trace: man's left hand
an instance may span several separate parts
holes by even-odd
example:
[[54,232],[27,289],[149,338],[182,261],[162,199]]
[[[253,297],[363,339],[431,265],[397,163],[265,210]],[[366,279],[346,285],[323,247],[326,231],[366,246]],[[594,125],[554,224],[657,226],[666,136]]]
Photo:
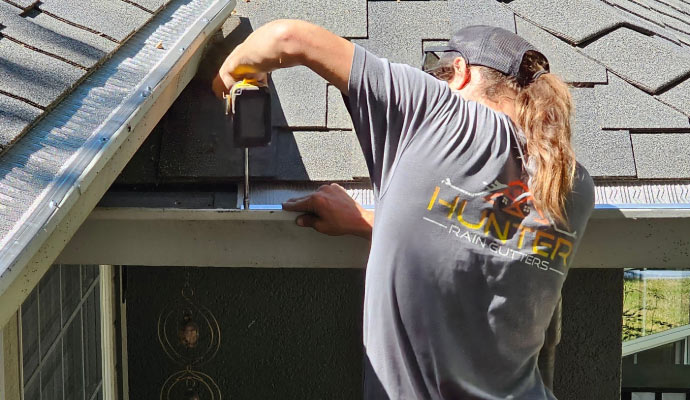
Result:
[[310,227],[321,233],[335,236],[349,234],[371,239],[374,216],[373,212],[365,209],[348,195],[345,189],[339,185],[334,183],[329,185],[322,185],[316,192],[303,197],[289,200],[282,205],[284,210],[291,211],[306,212],[295,220],[299,226]]

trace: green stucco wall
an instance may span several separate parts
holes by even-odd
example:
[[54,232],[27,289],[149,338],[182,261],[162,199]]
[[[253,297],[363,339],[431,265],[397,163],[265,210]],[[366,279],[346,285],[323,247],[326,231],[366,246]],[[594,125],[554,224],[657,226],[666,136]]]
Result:
[[167,306],[179,303],[187,274],[197,303],[209,309],[219,322],[221,340],[219,352],[206,364],[201,365],[198,369],[214,379],[221,391],[223,399],[361,399],[361,317],[364,271],[355,269],[267,269],[233,268],[127,267],[126,272],[126,293],[130,399],[158,399],[164,382],[172,374],[183,369],[168,358],[158,340],[158,316]]

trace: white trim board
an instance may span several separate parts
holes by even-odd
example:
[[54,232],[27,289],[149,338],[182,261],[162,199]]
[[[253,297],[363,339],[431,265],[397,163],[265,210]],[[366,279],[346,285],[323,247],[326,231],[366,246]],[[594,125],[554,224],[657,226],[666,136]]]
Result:
[[116,319],[115,312],[114,273],[114,267],[110,265],[100,265],[99,283],[100,285],[100,312],[101,342],[102,384],[102,396],[103,400],[118,400],[117,379],[116,330],[115,323]]
[[[366,240],[354,237],[330,237],[295,225],[294,220],[297,214],[278,211],[109,209],[97,209],[78,231],[59,259],[99,259],[108,264],[121,265],[158,265],[183,266],[196,265],[230,267],[365,268],[369,244]],[[104,260],[118,261],[113,263]]]
[[[57,260],[62,263],[134,265],[247,267],[358,268],[365,267],[369,246],[368,241],[354,237],[331,237],[294,225],[294,219],[299,214],[277,210],[187,210],[173,209],[97,208],[77,232]],[[573,264],[574,268],[655,268],[678,269],[690,267],[690,224],[688,218],[667,218],[659,217],[619,218],[601,217],[594,215],[590,222]]]

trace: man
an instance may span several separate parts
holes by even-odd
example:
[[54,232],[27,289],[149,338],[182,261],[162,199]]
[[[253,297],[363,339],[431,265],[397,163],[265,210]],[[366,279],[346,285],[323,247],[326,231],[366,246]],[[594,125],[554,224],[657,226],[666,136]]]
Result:
[[365,286],[364,343],[366,350],[364,399],[553,399],[539,376],[536,360],[571,260],[593,205],[593,185],[585,170],[575,165],[570,146],[570,96],[562,82],[548,73],[548,63],[531,45],[512,33],[488,26],[462,29],[439,52],[437,69],[451,71],[445,83],[412,67],[387,62],[320,27],[301,21],[270,22],[252,34],[228,56],[212,86],[219,97],[243,77],[266,81],[268,71],[305,64],[343,92],[369,169],[376,198],[376,218],[345,197],[338,185],[325,186],[315,194],[284,204],[286,210],[305,211],[296,222],[330,234],[355,234],[372,239]]

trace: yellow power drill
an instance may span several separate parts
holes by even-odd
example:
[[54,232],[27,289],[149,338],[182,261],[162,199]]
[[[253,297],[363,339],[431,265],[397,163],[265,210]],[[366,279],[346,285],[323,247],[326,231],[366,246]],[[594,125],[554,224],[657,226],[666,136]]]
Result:
[[249,210],[249,147],[256,147],[267,146],[271,140],[271,102],[269,88],[252,79],[245,79],[233,85],[229,94],[225,95],[225,115],[232,117],[233,136],[234,146],[244,148],[244,209]]

